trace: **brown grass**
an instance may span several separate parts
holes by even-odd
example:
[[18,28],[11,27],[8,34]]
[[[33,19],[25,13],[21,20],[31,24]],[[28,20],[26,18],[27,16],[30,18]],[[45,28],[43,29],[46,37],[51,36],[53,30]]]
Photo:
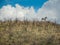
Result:
[[36,21],[38,22],[34,21],[32,22],[24,21],[7,21],[3,22],[0,22],[0,45],[60,45],[60,25],[50,22],[46,21],[47,22],[42,22]]

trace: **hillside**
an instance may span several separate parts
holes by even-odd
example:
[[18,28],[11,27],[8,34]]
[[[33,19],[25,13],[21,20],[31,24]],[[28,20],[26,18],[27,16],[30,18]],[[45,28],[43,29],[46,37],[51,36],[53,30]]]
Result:
[[56,24],[52,22],[47,22],[49,21],[44,22],[40,21],[42,22],[36,21],[38,22],[34,21],[32,22],[24,21],[6,21],[4,22],[0,22],[0,45],[60,45],[60,25],[58,24]]

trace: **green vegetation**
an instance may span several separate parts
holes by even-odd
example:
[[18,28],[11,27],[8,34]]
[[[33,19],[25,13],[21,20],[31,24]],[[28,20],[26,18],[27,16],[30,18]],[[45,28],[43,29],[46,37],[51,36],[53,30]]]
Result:
[[36,21],[38,22],[34,21],[32,22],[24,21],[7,21],[3,22],[0,22],[0,45],[60,45],[60,25],[59,24],[51,23],[53,22],[44,21],[46,22],[42,22]]

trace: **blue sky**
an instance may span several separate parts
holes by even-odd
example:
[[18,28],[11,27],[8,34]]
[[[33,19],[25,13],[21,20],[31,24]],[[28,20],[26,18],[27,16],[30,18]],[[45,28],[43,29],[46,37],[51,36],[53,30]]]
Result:
[[0,0],[0,8],[5,5],[9,4],[13,6],[15,6],[15,4],[17,4],[27,7],[31,7],[32,6],[36,9],[38,9],[42,7],[42,5],[48,0]]

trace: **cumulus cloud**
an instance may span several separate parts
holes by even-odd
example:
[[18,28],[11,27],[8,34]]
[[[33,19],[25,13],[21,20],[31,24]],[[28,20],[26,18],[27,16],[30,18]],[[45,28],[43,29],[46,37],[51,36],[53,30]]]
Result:
[[[59,14],[60,10],[60,0],[50,0],[45,3],[44,4],[42,7],[42,8],[39,9],[37,15],[38,13],[38,16],[44,17],[47,16],[49,18],[47,19],[54,22],[56,20],[57,23],[60,23],[60,12]],[[42,15],[43,16],[41,16],[41,15]]]
[[41,18],[46,17],[48,17],[48,20],[53,21],[55,21],[55,18],[57,22],[60,23],[60,19],[59,21],[60,17],[60,0],[50,0],[46,2],[45,2],[43,6],[36,11],[38,12],[35,12],[35,10],[33,6],[29,7],[20,6],[19,4],[16,4],[15,7],[14,7],[10,5],[3,6],[0,10],[0,20],[11,20],[9,19],[14,20],[17,18],[18,20],[22,20],[26,19],[31,21],[35,20],[39,20],[40,22]]
[[15,7],[11,6],[12,5],[3,6],[0,10],[0,20],[4,20],[2,21],[7,20],[11,20],[9,19],[14,20],[17,18],[19,20],[24,20],[24,18],[28,19],[29,20],[33,20],[34,17],[35,19],[35,14],[36,16],[34,8],[32,6],[31,8],[27,7],[20,6],[19,4],[16,4]]

